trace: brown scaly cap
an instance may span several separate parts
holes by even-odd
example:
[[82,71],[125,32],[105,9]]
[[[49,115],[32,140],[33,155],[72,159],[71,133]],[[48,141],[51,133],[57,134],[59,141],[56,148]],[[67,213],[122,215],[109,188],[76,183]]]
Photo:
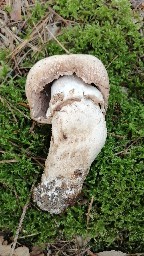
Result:
[[54,80],[59,78],[61,76],[68,75],[72,75],[74,74],[82,79],[85,83],[95,85],[101,92],[104,98],[105,102],[105,109],[107,109],[107,106],[109,94],[109,81],[107,72],[104,66],[101,61],[97,58],[93,56],[89,55],[77,54],[72,54],[68,55],[57,55],[45,58],[37,62],[31,69],[27,77],[26,86],[26,94],[29,104],[31,111],[31,118],[41,123],[51,123],[46,117],[46,112],[49,106],[50,96],[51,84]]

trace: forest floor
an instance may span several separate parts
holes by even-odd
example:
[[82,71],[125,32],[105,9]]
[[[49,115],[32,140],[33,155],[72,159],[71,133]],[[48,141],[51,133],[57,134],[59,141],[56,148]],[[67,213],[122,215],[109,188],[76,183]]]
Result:
[[[143,102],[144,98],[143,75],[143,46],[144,28],[143,24],[144,16],[144,1],[137,1],[131,0],[131,6],[127,0],[118,1],[96,1],[97,9],[96,14],[92,8],[93,1],[82,1],[85,11],[77,7],[77,0],[71,1],[68,7],[65,1],[43,1],[39,3],[34,0],[0,0],[0,78],[1,86],[0,93],[2,129],[0,130],[1,142],[0,152],[2,156],[0,161],[1,169],[0,183],[2,187],[1,199],[2,205],[0,229],[0,256],[12,256],[15,248],[19,248],[14,256],[29,256],[74,255],[101,256],[98,252],[110,250],[122,251],[127,255],[144,255],[144,230],[142,226],[144,188],[142,180],[142,175],[144,152],[142,148],[142,143],[144,136],[143,128],[144,114]],[[50,127],[47,134],[46,126],[38,125],[30,119],[28,106],[24,89],[26,76],[32,65],[40,59],[56,54],[71,53],[80,53],[92,54],[101,58],[107,68],[110,77],[111,93],[107,120],[108,126],[108,138],[106,147],[92,166],[90,174],[85,183],[83,192],[78,200],[78,204],[59,217],[52,217],[40,211],[32,202],[32,188],[40,179],[39,173],[42,173],[50,142]],[[117,195],[113,201],[113,190]],[[113,177],[109,175],[111,168]],[[100,173],[95,173],[98,168]]]

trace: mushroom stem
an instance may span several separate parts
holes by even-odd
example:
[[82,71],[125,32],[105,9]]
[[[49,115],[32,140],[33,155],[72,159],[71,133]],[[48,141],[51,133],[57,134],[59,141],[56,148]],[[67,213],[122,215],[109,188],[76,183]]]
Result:
[[97,155],[98,155],[105,143],[107,132],[104,114],[104,100],[102,94],[96,87],[86,84],[79,78],[73,75],[71,76],[64,76],[53,82],[51,89],[51,99],[46,116],[51,120],[52,126],[52,134],[49,152],[45,165],[45,170],[42,176],[41,184],[34,190],[34,200],[42,210],[57,214],[61,213],[67,206],[71,204],[80,192],[84,181],[91,165]]

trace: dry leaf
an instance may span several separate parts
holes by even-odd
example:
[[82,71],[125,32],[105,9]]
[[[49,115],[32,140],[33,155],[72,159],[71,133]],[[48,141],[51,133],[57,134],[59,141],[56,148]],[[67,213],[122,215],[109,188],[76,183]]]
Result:
[[1,238],[0,241],[0,256],[9,256],[9,255],[11,249],[11,245],[4,245],[2,244],[3,240],[3,238]]
[[2,10],[4,8],[6,4],[5,0],[0,0],[0,6]]
[[42,252],[41,248],[37,247],[39,246],[34,246],[32,249],[32,253],[31,251],[30,256],[44,256],[43,252]]
[[4,239],[3,236],[0,236],[0,245],[3,244]]
[[88,256],[97,256],[99,255],[92,252],[89,250],[87,252]]
[[11,18],[11,20],[15,21],[19,21],[22,20],[21,11],[21,0],[14,0],[12,6],[12,10],[10,14]]
[[24,246],[25,247],[20,247],[15,250],[15,255],[18,256],[30,256],[29,251],[29,249],[28,248]]
[[[9,256],[11,252],[12,244],[8,245],[5,245],[4,242],[3,236],[0,236],[0,256]],[[15,250],[13,256],[30,256],[29,251],[29,249],[28,248],[24,246],[25,247],[20,247]]]
[[60,26],[57,25],[59,24],[53,23],[55,24],[50,24],[46,26],[46,29],[48,29],[47,34],[48,34],[48,38],[49,40],[54,38],[52,37],[55,36],[60,32]]
[[11,245],[3,245],[4,240],[3,236],[0,236],[0,256],[9,256],[10,251],[11,249]]

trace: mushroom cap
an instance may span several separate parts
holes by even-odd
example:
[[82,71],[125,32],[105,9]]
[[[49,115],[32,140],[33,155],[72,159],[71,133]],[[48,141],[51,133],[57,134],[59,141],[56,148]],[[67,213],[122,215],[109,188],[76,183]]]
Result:
[[109,80],[107,72],[104,66],[101,61],[97,58],[91,55],[75,54],[71,54],[69,55],[57,55],[45,58],[37,62],[31,69],[27,77],[26,86],[26,94],[29,104],[31,111],[31,117],[38,122],[43,123],[50,123],[46,116],[47,110],[49,107],[51,86],[52,82],[60,77],[60,76],[71,75],[75,74],[78,77],[82,79],[85,83],[95,85],[99,89],[102,94],[104,98],[105,104],[105,111],[107,108],[109,93]]

